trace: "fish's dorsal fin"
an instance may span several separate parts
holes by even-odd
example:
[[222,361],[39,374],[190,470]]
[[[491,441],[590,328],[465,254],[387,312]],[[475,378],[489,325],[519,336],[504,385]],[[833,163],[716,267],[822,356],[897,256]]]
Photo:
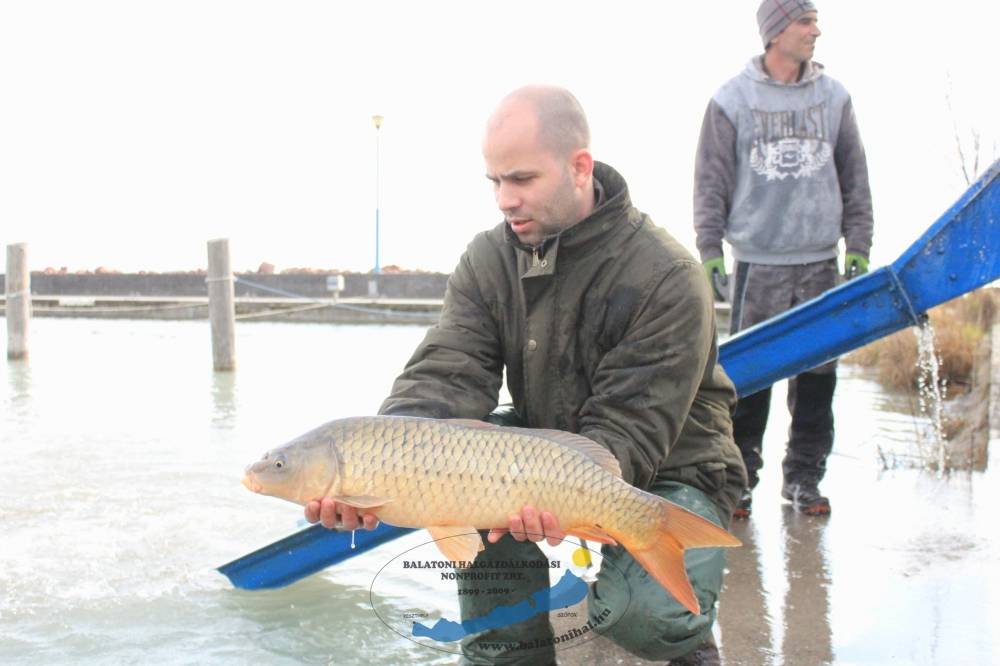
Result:
[[482,538],[475,528],[467,526],[428,526],[427,529],[445,558],[456,563],[467,563],[462,566],[470,566],[478,553],[484,549]]
[[470,419],[445,419],[446,422],[459,426],[480,429],[496,429],[500,427],[485,421]]
[[558,430],[546,429],[530,430],[537,436],[545,438],[567,447],[580,451],[589,457],[602,467],[620,479],[622,475],[618,459],[606,448],[600,444],[582,435]]

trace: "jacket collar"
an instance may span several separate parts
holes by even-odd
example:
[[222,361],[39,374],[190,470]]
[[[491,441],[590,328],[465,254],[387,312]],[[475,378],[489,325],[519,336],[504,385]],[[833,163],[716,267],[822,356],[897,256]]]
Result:
[[615,169],[603,163],[595,161],[594,168],[595,194],[597,201],[595,208],[588,217],[557,234],[545,238],[539,246],[533,247],[521,243],[507,224],[504,230],[506,243],[522,251],[528,265],[523,277],[550,274],[554,272],[557,258],[560,254],[565,256],[585,251],[595,244],[599,244],[611,237],[621,226],[620,222],[625,216],[633,226],[639,226],[640,214],[632,207],[626,181]]

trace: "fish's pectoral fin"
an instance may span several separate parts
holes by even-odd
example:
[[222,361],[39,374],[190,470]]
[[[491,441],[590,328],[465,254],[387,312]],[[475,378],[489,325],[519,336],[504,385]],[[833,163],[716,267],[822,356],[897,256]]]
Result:
[[575,526],[565,531],[568,535],[575,536],[582,539],[610,545],[617,545],[617,541],[605,532],[594,526]]
[[392,499],[374,496],[335,496],[333,499],[338,502],[360,509],[371,509],[378,508],[392,501]]
[[468,526],[430,526],[426,528],[445,558],[453,562],[464,562],[471,563],[480,551],[485,549],[480,535],[475,528]]

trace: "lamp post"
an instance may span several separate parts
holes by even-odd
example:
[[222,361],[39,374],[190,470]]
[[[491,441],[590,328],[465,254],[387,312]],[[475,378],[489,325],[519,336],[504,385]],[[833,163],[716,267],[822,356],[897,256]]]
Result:
[[380,128],[384,118],[382,115],[373,115],[372,118],[376,131],[376,171],[375,194],[375,258],[374,273],[378,275],[381,271],[380,252],[380,219],[379,196],[380,176],[379,172],[380,166],[379,144],[380,134]]

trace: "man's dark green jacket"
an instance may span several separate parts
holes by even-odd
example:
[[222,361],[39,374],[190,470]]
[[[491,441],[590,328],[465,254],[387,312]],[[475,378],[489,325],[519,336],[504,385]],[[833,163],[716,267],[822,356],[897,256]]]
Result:
[[439,418],[483,418],[496,406],[504,375],[518,414],[527,426],[577,432],[605,445],[619,460],[625,480],[643,489],[656,478],[681,481],[708,493],[728,518],[745,482],[745,470],[733,439],[730,413],[735,400],[734,387],[719,364],[713,301],[701,265],[664,230],[631,205],[625,180],[611,166],[595,163],[598,200],[593,214],[533,249],[520,244],[505,222],[474,237],[449,280],[441,317],[416,350],[379,412]]

